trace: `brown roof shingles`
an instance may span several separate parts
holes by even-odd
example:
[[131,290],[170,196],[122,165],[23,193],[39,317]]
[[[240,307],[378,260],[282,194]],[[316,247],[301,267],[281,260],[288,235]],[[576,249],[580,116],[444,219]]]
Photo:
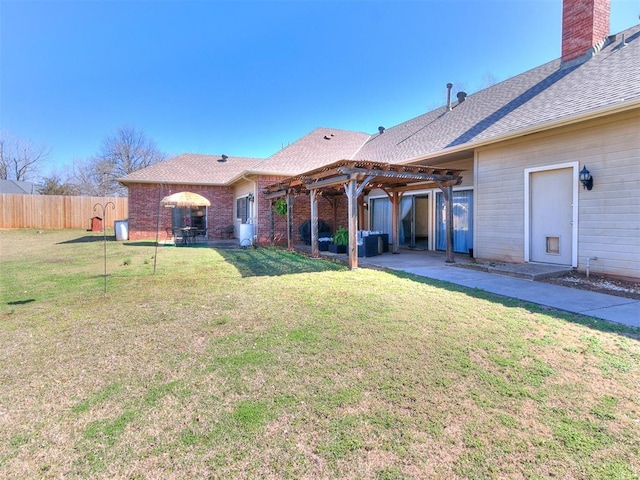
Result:
[[[218,163],[218,156],[185,154],[132,174],[123,179],[123,183],[138,182],[204,184],[227,184],[245,173],[294,176],[340,160],[365,160],[389,163],[402,163],[422,157],[433,156],[452,148],[456,149],[517,134],[553,121],[581,115],[606,107],[612,107],[621,102],[638,101],[640,92],[640,24],[610,38],[609,42],[589,60],[570,66],[563,66],[559,59],[540,66],[471,95],[463,103],[455,103],[451,112],[442,107],[387,129],[381,134],[370,135],[366,133],[326,128],[318,128],[264,160],[232,157],[225,163]],[[626,45],[622,46],[622,38],[626,38]]]
[[443,107],[410,120],[394,127],[386,129],[383,134],[372,136],[357,154],[355,158],[392,163],[399,163],[423,156],[436,154],[446,149],[495,139],[576,115],[585,114],[601,108],[614,106],[619,102],[640,99],[640,24],[625,31],[626,46],[622,46],[622,34],[610,37],[610,42],[590,59],[576,65],[564,66],[558,59],[511,78],[467,97],[465,102],[458,104],[449,112]]
[[222,155],[208,155],[185,153],[144,169],[132,173],[120,180],[122,184],[137,183],[157,183],[197,185],[225,185],[264,160],[262,159],[239,157],[227,157],[226,162],[220,162]]
[[319,127],[276,153],[254,167],[250,173],[282,175],[295,175],[344,159],[352,159],[354,155],[371,136],[365,133]]

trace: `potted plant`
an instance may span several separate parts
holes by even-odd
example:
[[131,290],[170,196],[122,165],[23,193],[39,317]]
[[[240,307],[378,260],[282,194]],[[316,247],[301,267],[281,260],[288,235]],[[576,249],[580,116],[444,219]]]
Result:
[[280,215],[286,215],[287,213],[287,204],[286,200],[282,198],[278,198],[273,204],[273,208],[276,213]]
[[332,242],[329,246],[329,250],[333,253],[346,253],[349,240],[349,235],[348,230],[344,227],[338,227],[332,238]]

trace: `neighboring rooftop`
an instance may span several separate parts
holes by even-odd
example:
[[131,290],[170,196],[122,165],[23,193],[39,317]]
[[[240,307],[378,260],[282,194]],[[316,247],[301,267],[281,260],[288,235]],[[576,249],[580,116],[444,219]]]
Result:
[[38,194],[35,183],[30,182],[19,181],[13,180],[0,180],[0,193],[5,194]]

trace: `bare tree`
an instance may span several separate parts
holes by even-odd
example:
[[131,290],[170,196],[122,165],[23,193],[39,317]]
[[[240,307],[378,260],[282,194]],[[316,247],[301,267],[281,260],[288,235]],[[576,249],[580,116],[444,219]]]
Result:
[[0,136],[0,179],[22,181],[28,181],[36,177],[42,165],[47,159],[51,151],[43,146],[37,146],[28,141],[2,133]]
[[105,137],[100,150],[97,155],[75,166],[75,175],[74,182],[82,194],[100,196],[127,196],[126,188],[119,184],[116,180],[136,171],[148,167],[165,159],[166,155],[158,150],[154,141],[147,138],[144,132],[135,129],[131,127],[121,127],[114,133]]
[[490,87],[498,83],[499,83],[499,81],[497,77],[490,72],[486,71],[482,76],[480,82],[480,90],[482,90]]
[[126,189],[119,184],[116,180],[136,171],[150,166],[163,160],[167,157],[157,149],[155,142],[147,138],[144,132],[130,127],[121,127],[113,134],[107,136],[104,140],[100,152],[93,163],[95,168],[94,177],[102,177],[102,181],[97,183],[118,195],[126,195]]
[[93,196],[101,196],[122,195],[118,188],[115,192],[113,184],[118,183],[111,180],[114,178],[111,173],[112,167],[110,163],[97,157],[94,157],[74,166],[75,173],[73,182],[81,193],[81,194]]

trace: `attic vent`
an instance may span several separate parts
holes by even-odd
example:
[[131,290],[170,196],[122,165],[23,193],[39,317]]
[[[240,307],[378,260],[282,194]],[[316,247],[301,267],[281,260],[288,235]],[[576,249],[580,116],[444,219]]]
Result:
[[331,134],[325,135],[324,138],[326,140],[331,140],[334,135],[332,132]]
[[385,129],[385,127],[381,126],[379,126],[378,129],[379,133],[382,134],[384,133]]
[[457,98],[459,103],[460,103],[464,102],[467,96],[467,93],[463,91],[461,91],[457,93]]
[[228,157],[228,156],[224,154],[220,156],[222,157],[216,161],[219,161],[217,162],[223,163],[227,161]]

